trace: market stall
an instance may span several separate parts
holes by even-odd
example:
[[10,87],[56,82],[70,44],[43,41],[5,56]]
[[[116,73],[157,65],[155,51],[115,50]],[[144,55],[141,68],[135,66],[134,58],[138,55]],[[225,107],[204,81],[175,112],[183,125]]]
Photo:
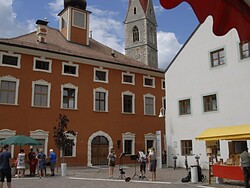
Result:
[[[250,140],[250,125],[240,125],[236,126],[228,126],[213,128],[209,128],[205,130],[198,136],[195,138],[198,140],[209,142],[213,141],[224,140],[228,140],[228,149],[229,153],[228,158],[226,161],[221,160],[216,160],[215,164],[208,163],[212,165],[211,166],[213,174],[213,176],[220,178],[223,178],[233,180],[239,180],[243,181],[244,179],[243,173],[240,166],[240,154],[242,151],[247,145],[247,140]],[[213,145],[207,145],[207,150],[209,150],[208,154],[213,154]],[[216,158],[217,159],[217,155]]]

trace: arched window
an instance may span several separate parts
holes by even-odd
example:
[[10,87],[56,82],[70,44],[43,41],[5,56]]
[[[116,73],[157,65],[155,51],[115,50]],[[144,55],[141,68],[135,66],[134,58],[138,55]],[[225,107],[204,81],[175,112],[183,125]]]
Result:
[[136,14],[136,7],[134,7],[134,14]]
[[133,31],[133,42],[139,41],[139,31],[137,27],[138,26],[134,26]]

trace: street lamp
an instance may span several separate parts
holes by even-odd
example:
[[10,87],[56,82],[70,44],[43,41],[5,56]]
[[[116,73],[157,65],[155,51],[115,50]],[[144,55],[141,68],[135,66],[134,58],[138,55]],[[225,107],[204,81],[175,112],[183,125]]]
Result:
[[162,107],[161,106],[160,111],[159,117],[161,118],[165,117],[165,111],[166,111],[164,107]]

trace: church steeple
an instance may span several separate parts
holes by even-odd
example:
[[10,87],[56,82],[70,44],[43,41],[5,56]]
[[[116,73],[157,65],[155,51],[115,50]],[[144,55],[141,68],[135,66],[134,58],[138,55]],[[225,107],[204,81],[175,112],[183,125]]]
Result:
[[152,0],[129,0],[128,11],[125,20],[125,53],[126,55],[147,65],[158,68],[158,61],[157,40],[157,33],[156,26],[157,28],[156,20]]

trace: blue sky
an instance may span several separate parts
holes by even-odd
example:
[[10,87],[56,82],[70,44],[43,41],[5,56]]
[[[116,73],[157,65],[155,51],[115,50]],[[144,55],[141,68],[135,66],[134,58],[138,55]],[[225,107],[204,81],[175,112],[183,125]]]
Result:
[[[34,31],[36,26],[35,23],[37,19],[43,19],[46,17],[49,22],[49,26],[55,28],[59,28],[59,23],[57,15],[63,8],[63,0],[0,0],[0,38],[5,37],[12,37],[28,33]],[[159,61],[159,68],[165,69],[178,51],[198,25],[198,21],[191,8],[188,3],[183,3],[174,9],[168,10],[165,9],[160,6],[159,0],[153,0],[157,21]],[[87,0],[87,10],[91,11],[90,24],[90,30],[92,30],[94,39],[118,51],[124,53],[124,24],[123,24],[128,6],[128,0]]]

